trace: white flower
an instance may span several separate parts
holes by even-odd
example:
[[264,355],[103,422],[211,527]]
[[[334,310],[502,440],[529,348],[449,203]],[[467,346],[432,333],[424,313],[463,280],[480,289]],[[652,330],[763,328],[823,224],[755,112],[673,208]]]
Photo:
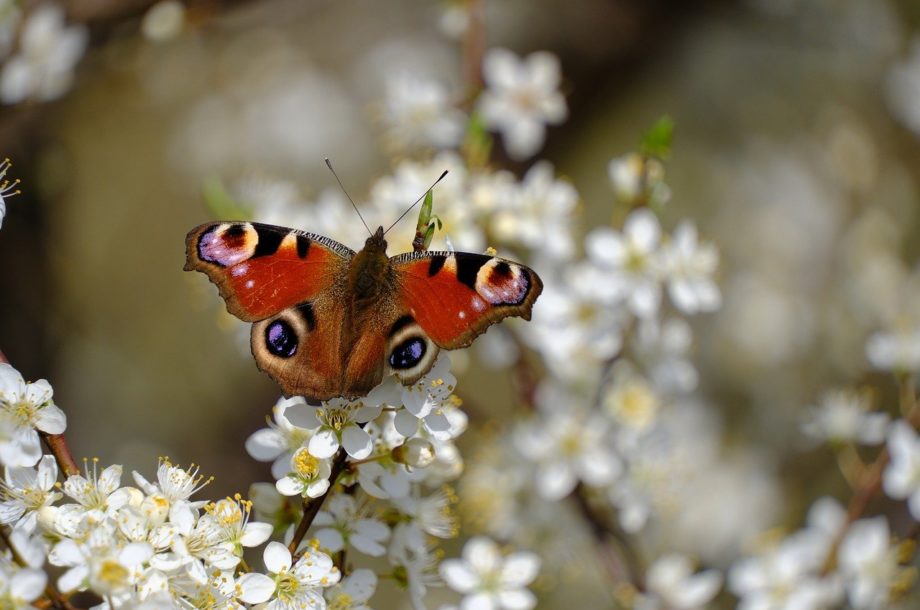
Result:
[[[185,469],[177,465],[173,465],[168,458],[162,458],[157,469],[157,483],[150,482],[137,471],[133,471],[133,477],[140,488],[148,495],[148,499],[154,500],[157,504],[168,508],[177,503],[184,503],[194,494],[212,481],[213,477],[205,479],[203,475],[199,475],[200,468],[194,464]],[[202,506],[205,502],[196,502],[192,505]]]
[[920,326],[899,327],[891,331],[877,332],[870,336],[866,344],[866,353],[869,361],[876,369],[899,372],[915,372],[920,371]]
[[677,554],[670,554],[659,558],[649,567],[646,575],[647,591],[636,606],[636,610],[691,610],[703,607],[711,601],[718,592],[722,582],[721,574],[715,570],[706,570],[695,574],[692,563],[687,557]]
[[787,540],[776,550],[761,557],[742,559],[730,569],[728,582],[730,590],[740,598],[738,610],[787,610],[791,609],[814,610],[829,610],[839,602],[840,592],[839,582],[834,578],[825,578],[820,576],[821,563],[826,557],[823,546],[817,547],[809,537],[794,537]]
[[331,464],[328,459],[321,459],[313,456],[307,448],[302,448],[295,452],[290,461],[290,472],[276,482],[276,487],[279,493],[286,496],[300,495],[304,497],[316,498],[324,494],[330,486]]
[[14,568],[5,562],[0,571],[0,603],[9,610],[30,609],[35,608],[31,603],[43,595],[47,580],[47,575],[42,570],[31,568]]
[[803,431],[809,436],[818,440],[836,443],[858,443],[872,445],[884,442],[888,426],[889,418],[885,413],[872,412],[869,393],[842,389],[825,392],[819,405],[809,409],[807,418],[802,425]]
[[888,437],[888,447],[891,459],[883,474],[883,487],[886,494],[895,499],[907,499],[909,509],[914,518],[920,520],[920,441],[915,430],[904,420],[897,420],[891,427]]
[[281,479],[288,471],[293,453],[307,443],[312,435],[311,431],[294,425],[288,418],[288,412],[293,413],[297,412],[304,418],[308,418],[307,412],[312,411],[313,407],[309,406],[302,397],[280,398],[273,408],[274,423],[269,422],[269,427],[258,430],[248,438],[245,445],[248,453],[255,459],[259,461],[273,461],[272,468],[272,474],[275,479]]
[[719,263],[719,253],[712,244],[699,242],[696,229],[692,223],[684,221],[676,229],[661,251],[661,263],[668,285],[668,292],[673,303],[678,309],[687,314],[716,311],[722,303],[720,290],[712,278]]
[[[12,181],[5,179],[6,174],[11,166],[9,159],[3,159],[0,163],[0,227],[2,227],[3,222],[6,212],[6,203],[5,198],[20,194],[16,187],[20,184],[18,179]],[[0,57],[2,57],[3,15],[2,15],[4,8],[2,4],[3,0],[0,0]]]
[[377,576],[370,569],[357,569],[339,583],[325,592],[328,610],[370,610],[366,603],[374,593],[377,585]]
[[697,371],[687,356],[690,350],[693,339],[690,325],[682,318],[673,318],[661,321],[656,318],[640,320],[632,345],[655,387],[663,392],[689,392],[696,388],[699,376]]
[[249,548],[259,546],[270,538],[274,527],[270,524],[250,520],[252,502],[242,501],[238,496],[234,499],[226,498],[204,508],[213,519],[221,530],[221,540],[231,543],[237,556],[242,556],[244,547]]
[[406,496],[410,490],[410,477],[405,465],[396,463],[391,460],[383,459],[358,465],[358,481],[362,489],[371,496],[382,499],[398,498]]
[[665,203],[670,198],[670,192],[664,181],[664,166],[657,160],[634,152],[626,155],[612,159],[608,165],[608,174],[617,200],[627,204],[631,207],[639,202],[649,205]]
[[63,483],[63,490],[66,495],[76,501],[77,505],[66,505],[60,508],[56,520],[56,527],[67,535],[74,532],[86,517],[98,523],[107,516],[111,516],[130,501],[132,493],[126,488],[120,489],[122,470],[121,465],[112,465],[104,469],[100,475],[97,470],[99,460],[94,458],[92,473],[87,462],[84,467],[85,475],[72,475]]
[[207,565],[222,571],[232,570],[239,564],[240,558],[236,553],[236,546],[227,539],[217,519],[207,513],[199,518],[198,511],[186,503],[175,503],[170,510],[170,525],[174,527],[175,535],[171,536],[170,545],[175,557],[170,554],[157,558],[164,570],[176,560],[183,565],[191,578],[200,583],[206,583],[208,579]]
[[459,144],[463,136],[466,118],[465,114],[452,105],[449,92],[443,84],[437,81],[424,79],[407,72],[402,72],[387,81],[383,111],[383,118],[387,126],[387,140],[397,148],[433,146],[439,148],[450,148]]
[[617,423],[632,431],[641,432],[648,430],[655,423],[658,413],[661,408],[661,400],[646,380],[639,375],[631,371],[627,371],[615,376],[613,384],[604,397],[603,404],[607,411]]
[[572,233],[572,221],[578,200],[578,193],[570,183],[556,178],[552,165],[545,161],[538,161],[528,170],[518,187],[506,193],[491,217],[489,225],[493,238],[510,245],[521,245],[539,254],[545,254],[553,260],[566,260],[574,254],[574,241]]
[[626,219],[622,233],[610,228],[598,228],[589,233],[585,241],[586,252],[589,259],[596,267],[594,282],[584,287],[604,303],[615,304],[624,301],[629,305],[630,310],[638,316],[645,318],[654,316],[658,310],[661,298],[660,273],[660,255],[659,250],[661,229],[656,215],[645,207],[631,213]]
[[380,414],[382,406],[367,404],[362,401],[352,401],[339,398],[324,402],[321,408],[293,409],[288,411],[288,418],[294,425],[314,431],[307,446],[312,455],[319,458],[331,458],[343,445],[348,455],[358,460],[367,458],[373,450],[373,440],[362,425],[374,419]]
[[536,605],[536,597],[525,587],[533,581],[539,571],[540,561],[536,554],[524,552],[515,553],[503,558],[496,543],[486,537],[477,537],[468,541],[464,547],[461,559],[451,559],[443,561],[440,568],[440,574],[448,586],[467,597],[460,603],[463,609],[491,610],[495,609],[528,610]]
[[49,383],[43,379],[33,383],[26,383],[19,372],[8,364],[0,362],[0,461],[9,466],[32,466],[38,462],[42,454],[39,436],[36,430],[49,434],[62,434],[66,428],[66,415],[52,402],[53,390]]
[[276,542],[269,542],[263,554],[265,565],[271,576],[252,572],[243,575],[238,582],[240,592],[238,596],[241,601],[252,604],[268,603],[264,606],[264,610],[291,610],[295,608],[321,610],[327,608],[321,589],[335,585],[340,579],[341,575],[329,556],[308,547],[295,564],[290,552],[283,544]]
[[9,524],[30,534],[34,531],[37,524],[39,511],[59,499],[61,494],[53,491],[58,475],[58,469],[54,456],[46,455],[39,461],[37,469],[22,467],[6,467],[5,472],[5,482],[2,486],[4,500],[0,504],[0,523]]
[[394,529],[388,555],[389,563],[395,568],[394,573],[397,583],[407,589],[413,608],[425,608],[424,597],[429,586],[440,584],[440,580],[437,575],[438,559],[426,543],[423,532],[414,524],[400,523]]
[[142,572],[139,568],[153,556],[153,549],[149,543],[130,543],[122,546],[118,545],[113,532],[104,526],[92,530],[86,542],[80,543],[70,539],[64,539],[56,544],[49,555],[49,564],[69,568],[58,580],[58,586],[63,593],[89,588],[101,595],[106,595],[123,593],[134,586]]
[[141,23],[141,32],[145,38],[154,42],[165,42],[173,39],[181,33],[186,17],[186,10],[184,5],[177,0],[161,0],[148,9]]
[[854,610],[877,610],[888,607],[891,592],[903,581],[904,569],[899,566],[899,548],[890,544],[890,530],[884,515],[870,519],[862,519],[852,525],[841,543],[838,553],[839,569],[845,578],[848,599]]
[[545,136],[545,124],[560,124],[567,116],[566,102],[558,89],[561,78],[558,58],[547,52],[536,52],[522,60],[510,51],[501,48],[488,50],[483,61],[483,77],[487,88],[480,97],[478,108],[488,126],[501,132],[507,153],[514,159],[523,160],[535,154],[542,146]]
[[543,360],[554,375],[569,380],[582,380],[593,373],[595,365],[606,361],[617,354],[622,346],[624,319],[624,310],[612,307],[587,298],[579,292],[578,285],[589,278],[580,277],[577,272],[569,274],[568,282],[558,282],[546,277],[539,307],[534,308],[532,321],[528,324],[525,338],[541,355]]
[[515,439],[516,445],[523,455],[536,462],[536,490],[545,499],[559,499],[570,493],[580,480],[591,486],[601,486],[611,483],[622,470],[622,464],[618,456],[610,450],[609,425],[604,417],[596,415],[582,417],[560,405],[557,410],[546,416],[543,421],[523,426],[517,432]]
[[317,530],[315,536],[322,546],[332,552],[338,552],[348,544],[364,554],[377,557],[381,556],[387,551],[381,543],[389,539],[390,533],[389,528],[378,519],[363,517],[357,506],[354,498],[349,495],[339,494],[326,503],[327,510],[320,510],[313,522],[316,527],[332,526]]
[[458,519],[452,508],[457,499],[450,488],[444,488],[426,496],[422,496],[419,489],[415,489],[413,494],[402,498],[394,499],[393,503],[401,513],[413,519],[416,524],[426,533],[437,538],[448,539],[456,537],[459,532],[459,526]]
[[73,78],[73,69],[83,54],[87,44],[88,32],[84,26],[66,27],[64,11],[59,5],[50,3],[41,5],[28,15],[20,36],[19,52],[7,60],[0,74],[0,101],[7,104],[15,104],[31,98],[40,101],[51,101],[61,96],[70,88]]

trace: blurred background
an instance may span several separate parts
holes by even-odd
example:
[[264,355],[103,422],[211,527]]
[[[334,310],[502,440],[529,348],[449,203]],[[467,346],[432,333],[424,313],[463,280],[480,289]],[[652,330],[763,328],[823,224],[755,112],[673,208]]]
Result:
[[[68,419],[73,452],[152,473],[157,455],[197,464],[216,477],[210,497],[246,490],[251,481],[269,480],[268,466],[249,459],[242,443],[269,415],[279,389],[256,369],[249,353],[247,330],[227,315],[212,285],[200,274],[183,273],[185,233],[214,216],[207,195],[226,191],[244,202],[248,189],[280,184],[312,202],[336,184],[322,162],[328,155],[359,205],[370,197],[370,186],[404,157],[387,128],[381,103],[389,82],[407,72],[459,90],[464,76],[464,6],[427,0],[251,1],[192,0],[185,4],[131,0],[70,0],[55,31],[31,55],[53,54],[56,68],[42,86],[11,78],[0,87],[0,156],[11,157],[21,195],[9,198],[0,238],[0,348],[27,379],[48,378]],[[543,155],[579,192],[582,229],[610,223],[614,206],[607,162],[633,149],[646,128],[666,112],[678,126],[666,174],[673,196],[663,214],[665,227],[690,217],[723,254],[718,280],[725,298],[722,312],[696,318],[692,358],[699,371],[701,398],[716,411],[726,445],[742,447],[760,479],[748,529],[770,526],[801,512],[818,491],[839,492],[844,481],[827,473],[832,457],[809,449],[795,430],[803,409],[834,385],[872,380],[862,347],[870,331],[917,319],[920,285],[914,277],[920,170],[920,4],[911,0],[762,0],[693,2],[634,0],[484,0],[484,44],[524,54],[545,49],[560,57],[569,121],[549,129]],[[472,394],[467,406],[473,425],[462,444],[471,454],[489,447],[488,424],[510,411],[508,376],[477,363],[474,353],[455,359],[460,389],[490,387],[489,402]],[[0,59],[10,56],[12,41],[38,3],[0,0]],[[520,174],[528,167],[498,149],[496,162]],[[360,223],[346,204],[335,212],[344,223]],[[330,221],[305,218],[301,230],[318,231]],[[390,240],[390,254],[412,249]]]

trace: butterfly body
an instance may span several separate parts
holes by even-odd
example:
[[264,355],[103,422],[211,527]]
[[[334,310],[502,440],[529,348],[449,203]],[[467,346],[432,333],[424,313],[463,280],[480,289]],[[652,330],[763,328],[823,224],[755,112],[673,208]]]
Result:
[[252,324],[250,345],[258,367],[278,382],[286,394],[321,400],[339,396],[351,398],[365,395],[391,373],[405,383],[413,383],[431,368],[440,349],[454,349],[467,346],[491,324],[513,314],[529,320],[532,306],[543,287],[538,275],[526,266],[487,255],[447,252],[414,252],[387,257],[383,228],[379,228],[358,253],[326,237],[275,226],[244,222],[210,222],[191,230],[186,239],[186,270],[202,271],[217,285],[230,313]]

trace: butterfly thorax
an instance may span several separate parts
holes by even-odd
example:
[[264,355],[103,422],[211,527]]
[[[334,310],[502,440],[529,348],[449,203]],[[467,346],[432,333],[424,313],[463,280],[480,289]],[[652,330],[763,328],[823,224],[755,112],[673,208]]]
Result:
[[367,239],[364,248],[355,255],[350,264],[348,281],[350,292],[353,296],[355,303],[358,307],[365,306],[377,301],[381,295],[390,286],[389,277],[391,273],[390,261],[386,254],[387,244],[383,237],[383,228],[379,227],[375,234]]

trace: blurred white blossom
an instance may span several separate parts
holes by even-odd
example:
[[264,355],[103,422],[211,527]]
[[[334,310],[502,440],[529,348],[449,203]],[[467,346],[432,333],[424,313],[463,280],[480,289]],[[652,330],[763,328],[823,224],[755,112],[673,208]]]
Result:
[[462,559],[449,559],[442,562],[440,569],[441,576],[449,587],[466,596],[461,603],[462,608],[486,608],[498,610],[529,610],[536,605],[536,598],[527,587],[538,575],[541,560],[535,555],[527,552],[519,552],[503,557],[496,543],[487,537],[476,537],[467,542],[463,550]]
[[83,25],[67,26],[63,9],[55,3],[46,3],[38,6],[28,14],[19,37],[18,52],[5,62],[0,73],[0,101],[6,104],[14,104],[30,99],[41,101],[50,101],[60,97],[69,90],[73,80],[73,70],[85,51],[89,34]]
[[386,126],[386,138],[388,142],[400,149],[410,147],[422,147],[451,148],[457,146],[463,137],[466,119],[465,114],[454,106],[447,88],[443,83],[422,78],[408,72],[402,72],[387,81],[383,109],[383,119]]
[[887,414],[872,411],[869,393],[843,389],[825,391],[818,406],[809,408],[801,428],[808,436],[817,440],[835,443],[846,443],[850,442],[871,445],[883,442],[887,431],[889,418]]
[[487,88],[479,100],[479,111],[488,126],[501,132],[507,153],[513,158],[523,160],[538,152],[544,143],[546,125],[559,124],[567,118],[567,108],[564,98],[558,90],[561,79],[559,60],[549,52],[536,52],[522,60],[509,50],[499,48],[488,50],[483,61],[483,76]]

